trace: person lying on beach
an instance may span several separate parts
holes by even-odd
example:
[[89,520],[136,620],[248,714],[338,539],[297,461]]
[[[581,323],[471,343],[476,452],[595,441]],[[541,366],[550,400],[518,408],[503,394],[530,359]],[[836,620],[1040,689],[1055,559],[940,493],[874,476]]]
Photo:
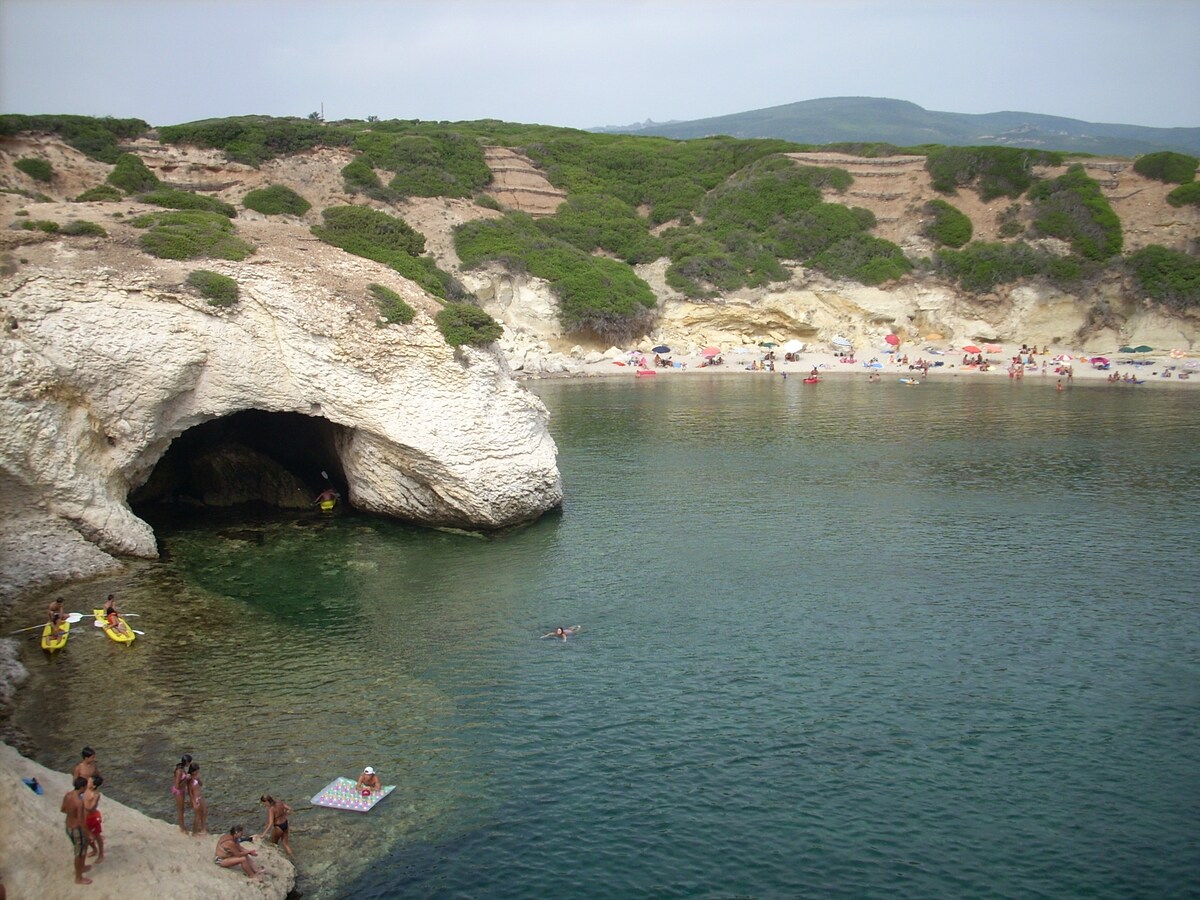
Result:
[[559,626],[554,631],[541,635],[542,639],[549,638],[560,638],[565,642],[569,636],[577,634],[581,629],[580,625],[565,627]]
[[371,766],[365,767],[356,784],[356,790],[365,794],[382,790],[380,778]]
[[250,857],[257,856],[257,851],[244,849],[240,839],[244,830],[242,826],[236,825],[230,828],[229,832],[221,836],[216,844],[214,859],[215,865],[225,868],[241,867],[251,881],[260,881],[259,873]]

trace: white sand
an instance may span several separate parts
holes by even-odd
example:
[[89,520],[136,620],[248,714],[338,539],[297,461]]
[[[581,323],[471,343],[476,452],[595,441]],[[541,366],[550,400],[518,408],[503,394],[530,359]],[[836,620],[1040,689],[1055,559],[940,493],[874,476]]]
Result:
[[[251,882],[241,869],[220,869],[212,863],[218,835],[191,838],[180,833],[174,824],[148,817],[105,796],[100,805],[106,849],[105,861],[86,874],[94,882],[87,886],[74,884],[73,858],[60,807],[64,794],[71,788],[69,774],[55,772],[21,756],[15,749],[0,743],[0,879],[10,899],[74,897],[113,900],[197,900],[213,898],[284,898],[295,884],[295,869],[283,853],[269,844],[255,840],[256,862],[263,871],[261,882]],[[45,791],[39,796],[23,783],[23,778],[36,778]],[[257,823],[243,822],[249,834]],[[170,796],[164,788],[164,803],[171,804]]]

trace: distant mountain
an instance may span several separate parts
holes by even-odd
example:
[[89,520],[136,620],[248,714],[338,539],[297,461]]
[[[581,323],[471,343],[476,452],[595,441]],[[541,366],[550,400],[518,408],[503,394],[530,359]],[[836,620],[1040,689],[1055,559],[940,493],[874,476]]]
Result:
[[602,132],[651,135],[683,139],[721,134],[739,138],[778,138],[798,143],[821,144],[844,142],[885,142],[901,146],[927,144],[962,145],[997,145],[1127,156],[1168,149],[1200,156],[1200,128],[1155,128],[1131,125],[1091,123],[1080,120],[1022,112],[971,114],[930,111],[910,102],[881,98],[839,97],[804,101],[758,110],[691,121],[647,122],[628,126],[591,129]]

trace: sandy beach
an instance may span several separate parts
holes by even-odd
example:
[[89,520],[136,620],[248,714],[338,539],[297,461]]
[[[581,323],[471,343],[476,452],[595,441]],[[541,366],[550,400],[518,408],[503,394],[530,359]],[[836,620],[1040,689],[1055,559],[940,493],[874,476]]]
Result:
[[[1189,356],[1174,358],[1165,353],[1126,354],[1079,351],[1057,346],[1047,347],[1047,353],[1034,354],[1033,362],[1016,372],[1012,358],[1020,348],[1003,348],[1001,352],[965,354],[962,349],[902,345],[896,353],[858,352],[853,357],[830,351],[802,350],[793,361],[784,361],[784,354],[775,348],[774,369],[753,367],[756,362],[766,367],[765,357],[770,348],[745,346],[721,349],[720,364],[710,366],[698,350],[658,355],[673,364],[667,367],[656,366],[652,350],[608,351],[603,360],[584,362],[581,375],[585,377],[680,377],[694,374],[808,377],[815,367],[819,378],[857,378],[866,381],[876,372],[881,382],[910,378],[932,384],[952,378],[1018,379],[1057,388],[1060,379],[1065,387],[1077,383],[1125,388],[1155,385],[1200,386],[1200,359]],[[1109,359],[1107,370],[1090,362],[1097,356]],[[964,357],[973,359],[982,355],[986,365],[975,365]],[[927,371],[918,365],[927,361]],[[1115,374],[1120,381],[1109,381]]]

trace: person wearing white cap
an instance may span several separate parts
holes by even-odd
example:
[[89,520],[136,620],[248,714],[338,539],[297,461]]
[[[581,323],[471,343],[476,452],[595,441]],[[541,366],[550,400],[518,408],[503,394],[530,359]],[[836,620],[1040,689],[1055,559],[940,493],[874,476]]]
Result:
[[379,791],[383,788],[379,777],[371,766],[365,767],[356,784],[356,790],[361,792],[364,795]]

